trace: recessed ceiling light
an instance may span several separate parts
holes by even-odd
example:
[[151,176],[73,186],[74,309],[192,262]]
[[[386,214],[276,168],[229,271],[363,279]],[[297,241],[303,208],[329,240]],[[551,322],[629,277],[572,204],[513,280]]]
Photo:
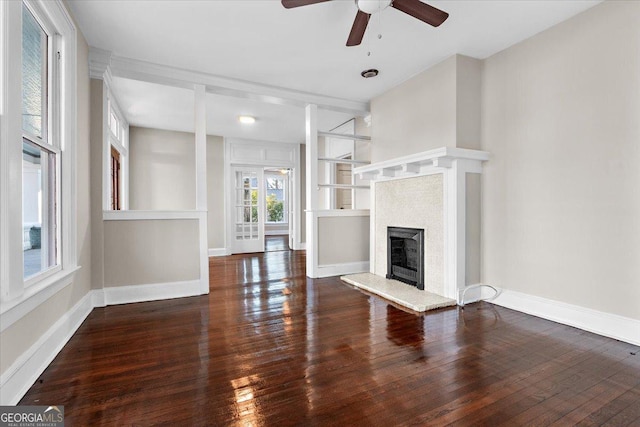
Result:
[[252,116],[247,116],[243,115],[238,117],[239,122],[243,124],[251,124],[255,123],[256,119],[256,118]]
[[376,69],[369,69],[361,72],[361,76],[365,78],[371,78],[377,76],[379,73],[380,72]]

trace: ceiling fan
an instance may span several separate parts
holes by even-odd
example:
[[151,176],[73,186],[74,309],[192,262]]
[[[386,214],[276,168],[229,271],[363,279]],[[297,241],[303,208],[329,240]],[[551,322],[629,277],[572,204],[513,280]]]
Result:
[[[355,46],[361,43],[370,18],[373,13],[379,12],[390,6],[435,27],[439,26],[448,18],[449,14],[445,12],[418,0],[355,0],[358,10],[346,44],[348,46]],[[329,1],[331,0],[281,0],[283,6],[287,9]]]

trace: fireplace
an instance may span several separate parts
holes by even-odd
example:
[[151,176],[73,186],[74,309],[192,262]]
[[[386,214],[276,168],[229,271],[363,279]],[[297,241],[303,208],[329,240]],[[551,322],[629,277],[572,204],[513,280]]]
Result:
[[424,229],[407,228],[399,227],[387,227],[387,271],[386,278],[398,280],[416,287],[421,290],[424,290]]

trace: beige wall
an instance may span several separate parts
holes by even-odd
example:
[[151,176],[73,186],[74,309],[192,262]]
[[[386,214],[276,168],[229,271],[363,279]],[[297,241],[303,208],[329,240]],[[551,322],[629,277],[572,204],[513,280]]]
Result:
[[208,248],[225,248],[225,199],[224,190],[225,186],[224,177],[224,141],[222,137],[216,136],[207,136],[207,191],[208,213]]
[[486,60],[483,81],[483,148],[492,154],[483,174],[483,282],[522,292],[640,320],[640,166],[640,1],[607,1],[567,21]]
[[176,220],[143,220],[105,221],[105,260],[105,287],[132,285],[165,283],[181,281],[196,280],[200,277],[199,262],[198,219],[178,219]]
[[480,149],[481,137],[481,83],[482,61],[472,58],[456,54],[456,146],[461,148]]
[[103,240],[104,236],[103,229],[103,202],[102,198],[103,162],[103,119],[104,85],[103,80],[90,79],[90,176],[89,180],[91,189],[90,196],[92,226],[90,243],[91,247],[92,289],[101,289],[104,282],[104,270],[103,265],[104,253]]
[[195,137],[193,133],[169,131],[131,126],[129,138],[129,202],[131,210],[192,210],[196,208],[195,193]]
[[482,61],[461,55],[455,55],[415,76],[396,87],[371,100],[372,134],[371,161],[377,162],[446,146],[476,149],[480,149],[481,103],[481,83]]
[[[195,210],[195,137],[194,133],[168,131],[130,126],[130,209],[135,210]],[[207,189],[208,211],[208,248],[225,248],[224,205],[224,142],[222,137],[207,135]]]
[[377,97],[371,100],[372,136],[371,161],[376,162],[446,146],[455,147],[456,141],[456,56],[450,58]]
[[73,282],[6,329],[0,335],[0,373],[4,373],[14,362],[41,338],[48,330],[86,295],[90,291],[92,273],[91,256],[91,244],[92,222],[90,217],[89,176],[90,165],[89,150],[89,112],[90,106],[89,95],[88,46],[82,34],[78,31],[77,44],[77,134],[76,157],[77,197],[76,223],[78,264],[81,268],[74,276]]
[[375,184],[375,234],[374,274],[385,277],[387,270],[387,227],[392,226],[425,229],[425,235],[425,290],[442,295],[444,294],[444,248],[443,177],[441,173],[433,175],[380,182]]
[[465,267],[465,285],[479,284],[481,280],[481,175],[468,173],[466,176],[466,199],[465,203],[466,213],[466,218]]
[[369,260],[369,237],[370,219],[368,215],[364,216],[318,217],[318,264],[321,266],[348,263],[361,262],[365,262]]

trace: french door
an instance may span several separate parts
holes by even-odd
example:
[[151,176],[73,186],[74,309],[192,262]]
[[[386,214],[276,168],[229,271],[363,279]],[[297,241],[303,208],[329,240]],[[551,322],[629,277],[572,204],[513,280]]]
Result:
[[233,239],[233,253],[264,252],[264,241],[264,176],[262,168],[244,167],[233,167],[234,190],[233,217],[234,222],[232,235]]

